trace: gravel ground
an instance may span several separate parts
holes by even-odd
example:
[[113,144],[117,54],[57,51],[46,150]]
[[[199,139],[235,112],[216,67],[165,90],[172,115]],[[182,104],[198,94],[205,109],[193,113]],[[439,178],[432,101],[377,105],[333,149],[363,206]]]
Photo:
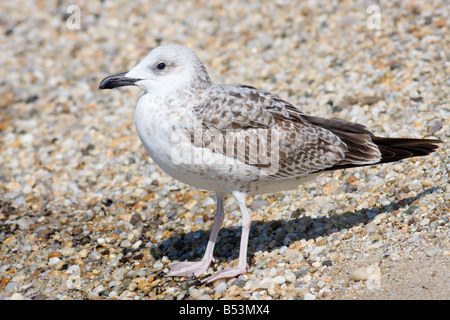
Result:
[[[449,6],[447,1],[381,1],[381,30],[367,28],[369,1],[292,1],[258,2],[226,1],[76,1],[1,1],[0,10],[0,299],[450,299],[449,185],[450,121],[450,53]],[[166,175],[147,156],[134,129],[134,107],[142,91],[136,87],[104,92],[97,89],[99,81],[107,75],[127,70],[159,43],[178,43],[194,48],[216,82],[241,82],[278,94],[311,115],[337,117],[366,124],[378,135],[438,138],[445,141],[434,155],[384,165],[327,173],[295,190],[247,198],[253,217],[248,273],[238,278],[200,286],[196,280],[164,277],[169,261],[199,259],[204,252],[215,208],[214,194],[190,188]],[[207,274],[237,262],[240,231],[240,216],[237,204],[230,198],[225,202],[226,218],[215,250],[216,261]],[[80,8],[80,28],[77,28],[76,12],[66,11],[73,2]]]

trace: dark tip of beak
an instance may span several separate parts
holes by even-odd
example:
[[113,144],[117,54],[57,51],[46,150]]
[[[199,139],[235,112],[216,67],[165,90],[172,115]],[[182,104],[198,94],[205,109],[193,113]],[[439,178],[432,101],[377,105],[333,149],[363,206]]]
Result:
[[135,85],[135,83],[142,79],[131,78],[124,76],[128,73],[126,72],[118,74],[109,76],[102,80],[100,84],[99,85],[99,89],[112,89],[118,87]]

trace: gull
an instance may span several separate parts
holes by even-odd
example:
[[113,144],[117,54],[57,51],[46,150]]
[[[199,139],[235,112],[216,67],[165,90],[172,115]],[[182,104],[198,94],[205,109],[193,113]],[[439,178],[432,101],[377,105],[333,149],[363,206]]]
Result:
[[247,250],[251,220],[246,204],[246,196],[293,189],[327,171],[392,162],[411,157],[428,155],[438,147],[439,140],[427,139],[377,137],[364,125],[340,119],[307,115],[298,108],[276,95],[250,86],[238,84],[216,84],[210,78],[203,63],[190,48],[174,44],[157,46],[130,71],[106,77],[99,85],[100,90],[126,86],[138,86],[145,91],[138,102],[135,111],[135,123],[138,134],[147,153],[160,168],[174,178],[196,188],[213,191],[216,195],[217,207],[212,228],[204,256],[200,261],[170,262],[168,276],[197,277],[206,272],[212,262],[214,246],[224,218],[223,198],[229,193],[235,198],[242,214],[242,227],[237,267],[224,268],[202,281],[208,283],[218,279],[235,277],[247,273]]

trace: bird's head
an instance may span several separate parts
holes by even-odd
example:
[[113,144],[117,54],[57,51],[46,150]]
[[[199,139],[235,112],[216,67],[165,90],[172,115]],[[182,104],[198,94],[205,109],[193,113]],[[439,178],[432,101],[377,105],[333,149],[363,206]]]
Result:
[[156,47],[134,67],[130,71],[114,75],[109,76],[102,80],[99,86],[100,89],[110,89],[123,86],[130,86],[132,85],[140,87],[150,94],[161,95],[171,95],[188,90],[203,89],[211,85],[211,81],[202,62],[191,49],[183,46],[172,44]]

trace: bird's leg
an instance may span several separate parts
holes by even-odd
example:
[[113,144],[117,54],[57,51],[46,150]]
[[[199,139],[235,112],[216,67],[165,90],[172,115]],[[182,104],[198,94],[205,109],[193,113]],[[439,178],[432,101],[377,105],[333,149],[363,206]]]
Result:
[[200,261],[190,262],[174,262],[169,264],[169,268],[170,270],[167,274],[167,276],[180,276],[189,277],[193,275],[198,276],[204,273],[208,268],[210,264],[213,259],[213,252],[218,233],[221,227],[224,217],[224,213],[223,202],[225,194],[219,193],[216,194],[217,200],[217,206],[216,213],[214,217],[213,227],[210,235],[205,253],[203,257]]
[[235,198],[240,207],[242,215],[242,229],[241,236],[239,257],[238,266],[235,268],[226,268],[219,271],[210,277],[201,281],[204,282],[209,283],[218,279],[235,277],[239,275],[247,273],[247,251],[249,235],[251,224],[251,219],[246,206],[246,194],[239,192],[233,192],[232,194]]

